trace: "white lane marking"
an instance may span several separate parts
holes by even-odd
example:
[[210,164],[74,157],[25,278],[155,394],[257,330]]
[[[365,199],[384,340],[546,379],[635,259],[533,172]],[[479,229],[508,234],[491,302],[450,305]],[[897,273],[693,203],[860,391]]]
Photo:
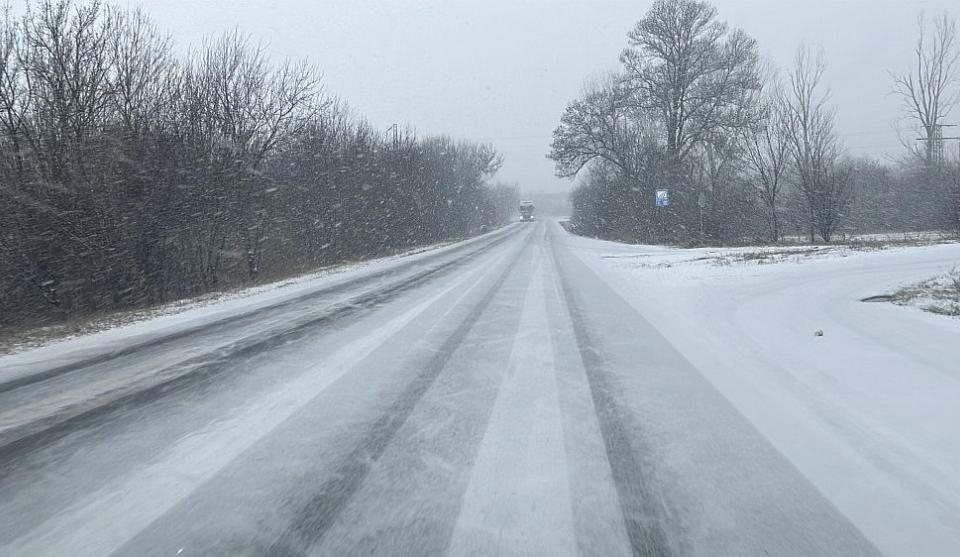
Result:
[[[159,460],[118,480],[66,509],[0,549],[0,555],[15,556],[70,555],[74,557],[107,555],[115,551],[189,495],[257,441],[265,436],[363,360],[382,344],[449,293],[457,289],[463,290],[450,307],[456,307],[483,279],[475,280],[473,273],[467,273],[451,285],[389,321],[383,323],[363,337],[347,344],[331,354],[319,365],[265,395],[238,415],[211,426],[179,441]],[[484,277],[499,266],[495,264],[484,269]],[[473,285],[463,287],[473,278]]]
[[552,342],[547,319],[542,276],[544,267],[538,265],[527,292],[522,311],[519,328],[508,366],[485,433],[450,543],[449,555],[575,555],[577,551],[568,481],[568,474],[555,373]]

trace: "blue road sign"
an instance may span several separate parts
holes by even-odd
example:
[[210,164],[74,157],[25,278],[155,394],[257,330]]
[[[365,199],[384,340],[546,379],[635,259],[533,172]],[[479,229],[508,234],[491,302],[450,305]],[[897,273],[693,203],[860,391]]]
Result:
[[661,207],[669,206],[670,200],[669,190],[656,190],[656,206]]

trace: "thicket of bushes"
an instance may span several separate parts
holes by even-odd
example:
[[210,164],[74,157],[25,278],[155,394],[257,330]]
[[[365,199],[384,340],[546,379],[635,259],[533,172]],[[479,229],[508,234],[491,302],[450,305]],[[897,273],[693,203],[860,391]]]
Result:
[[[786,185],[776,201],[776,235],[769,207],[765,205],[755,182],[746,169],[708,187],[692,182],[671,182],[669,178],[655,172],[646,173],[635,179],[604,163],[591,165],[571,194],[572,211],[571,222],[580,235],[629,242],[729,245],[773,243],[787,241],[823,241],[820,236],[811,237],[811,220],[807,203],[799,189]],[[927,172],[919,161],[895,164],[863,158],[845,160],[850,169],[848,200],[839,215],[831,240],[864,234],[899,232],[945,231],[960,235],[960,169],[945,167],[939,172]],[[667,209],[654,207],[655,189],[670,188],[671,204]],[[698,207],[698,191],[707,191],[703,208]]]
[[171,42],[143,13],[90,3],[47,1],[31,5],[20,18],[7,13],[0,23],[0,326],[60,320],[89,313],[150,305],[346,260],[368,257],[466,235],[507,221],[516,209],[517,188],[489,184],[501,161],[493,147],[439,137],[419,138],[408,132],[381,132],[351,115],[341,102],[324,93],[316,70],[305,62],[272,63],[263,48],[238,32],[211,39],[191,56],[175,56]]

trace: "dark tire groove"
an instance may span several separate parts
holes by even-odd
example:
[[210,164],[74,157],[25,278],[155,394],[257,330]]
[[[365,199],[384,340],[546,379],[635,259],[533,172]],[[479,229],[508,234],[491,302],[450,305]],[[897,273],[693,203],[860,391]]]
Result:
[[625,428],[625,412],[615,397],[616,387],[611,382],[608,365],[595,338],[591,336],[580,305],[576,299],[566,274],[562,271],[557,254],[557,244],[553,241],[553,252],[554,266],[558,272],[563,298],[571,318],[576,344],[585,370],[603,441],[606,451],[632,551],[635,556],[652,557],[665,557],[673,555],[666,533],[657,519],[667,514],[658,501],[658,497],[645,474],[646,467],[631,440]]

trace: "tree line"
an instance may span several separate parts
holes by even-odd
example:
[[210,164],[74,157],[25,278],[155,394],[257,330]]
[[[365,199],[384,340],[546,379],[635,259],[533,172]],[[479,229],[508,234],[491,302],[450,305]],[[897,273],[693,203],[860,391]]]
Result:
[[31,4],[17,17],[7,8],[0,21],[0,326],[56,321],[123,308],[141,307],[303,271],[338,262],[374,256],[464,236],[504,223],[516,209],[517,187],[490,183],[502,160],[494,147],[439,137],[421,137],[395,126],[386,133],[352,115],[343,102],[326,93],[316,68],[305,61],[272,61],[264,47],[238,31],[211,38],[189,55],[175,54],[174,43],[143,12],[90,2],[46,1]]
[[[923,137],[923,142],[903,135],[904,155],[896,164],[848,154],[835,127],[836,108],[831,103],[824,77],[827,64],[823,51],[800,45],[792,67],[780,73],[763,62],[755,39],[720,20],[715,6],[700,0],[658,0],[627,35],[627,46],[620,56],[620,69],[585,85],[583,94],[568,105],[555,131],[550,153],[560,177],[580,177],[571,197],[573,227],[582,234],[631,242],[668,242],[685,244],[778,242],[791,235],[828,243],[840,235],[891,231],[950,230],[960,233],[960,162],[944,154],[943,121],[960,99],[960,48],[955,21],[944,15],[930,23],[921,17],[913,69],[891,76],[893,90],[904,102],[904,116]],[[665,189],[670,193],[669,206],[655,206],[655,191]]]

